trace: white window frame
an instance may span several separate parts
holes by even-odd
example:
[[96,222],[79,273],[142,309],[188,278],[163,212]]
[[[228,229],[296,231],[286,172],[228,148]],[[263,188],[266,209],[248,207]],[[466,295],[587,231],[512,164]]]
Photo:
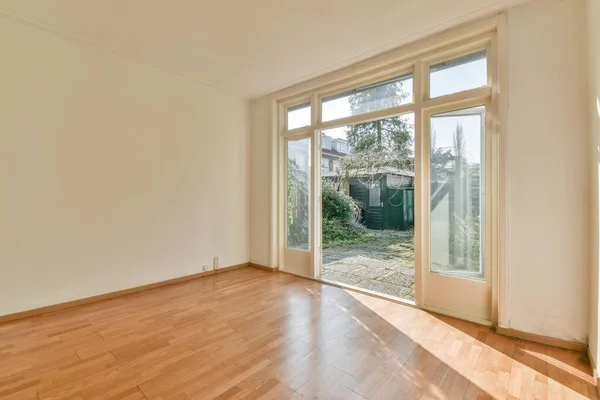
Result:
[[[508,314],[507,228],[506,130],[508,113],[507,44],[507,18],[505,13],[435,35],[275,93],[270,96],[272,107],[271,131],[272,147],[272,165],[271,222],[270,237],[272,266],[282,266],[282,243],[285,244],[283,221],[280,214],[285,205],[280,189],[284,184],[284,177],[279,160],[283,159],[285,138],[311,137],[313,145],[313,167],[312,182],[319,182],[321,178],[320,144],[322,130],[339,127],[412,113],[415,115],[415,153],[430,150],[423,147],[423,138],[430,133],[423,130],[428,125],[423,118],[434,110],[449,107],[458,108],[478,103],[486,105],[486,123],[496,140],[491,143],[494,173],[487,171],[486,176],[489,181],[493,200],[491,209],[486,211],[489,226],[486,237],[491,265],[492,293],[492,323],[497,326],[508,326]],[[382,110],[321,122],[321,99],[410,73],[413,78],[413,102]],[[488,86],[433,98],[429,98],[429,66],[483,49],[487,50],[488,76]],[[428,243],[428,232],[420,227],[428,224],[423,219],[423,206],[428,204],[428,189],[415,178],[415,279],[420,281],[423,268],[429,267],[423,263],[424,253],[420,243]],[[286,129],[287,108],[311,102],[311,125],[291,130]],[[314,263],[319,263],[321,240],[320,235],[313,235]],[[320,209],[320,194],[312,190],[311,205],[315,211]],[[415,177],[422,176],[430,167],[421,163],[415,164]],[[415,291],[415,301],[418,307],[422,300],[422,288],[417,284]],[[316,232],[320,232],[320,223],[313,212],[312,225]]]

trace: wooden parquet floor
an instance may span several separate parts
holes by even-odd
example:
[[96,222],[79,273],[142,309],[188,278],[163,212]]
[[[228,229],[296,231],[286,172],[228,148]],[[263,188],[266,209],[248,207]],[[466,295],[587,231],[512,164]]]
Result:
[[582,354],[535,344],[520,342],[495,334],[489,329],[383,300],[284,274],[246,268],[63,311],[0,325],[0,399],[115,399],[129,400],[212,399],[479,399],[583,399],[596,398],[589,365]]

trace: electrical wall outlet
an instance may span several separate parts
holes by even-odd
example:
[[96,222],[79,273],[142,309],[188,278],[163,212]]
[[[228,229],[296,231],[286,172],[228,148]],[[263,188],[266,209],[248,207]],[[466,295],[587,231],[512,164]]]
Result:
[[213,269],[216,270],[218,269],[220,265],[219,264],[219,257],[215,256],[213,259]]
[[202,271],[205,271],[203,272],[207,271],[207,265],[203,265],[202,267]]

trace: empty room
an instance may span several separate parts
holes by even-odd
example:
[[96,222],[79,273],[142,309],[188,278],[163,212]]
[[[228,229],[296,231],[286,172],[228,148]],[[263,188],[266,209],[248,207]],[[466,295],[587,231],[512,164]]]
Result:
[[0,0],[0,400],[364,399],[599,399],[600,331],[600,0],[308,0],[293,2],[277,0],[176,1],[152,0]]

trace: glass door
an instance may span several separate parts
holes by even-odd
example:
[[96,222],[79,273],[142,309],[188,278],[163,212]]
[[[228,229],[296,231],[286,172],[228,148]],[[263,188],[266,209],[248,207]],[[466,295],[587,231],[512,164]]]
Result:
[[428,142],[424,154],[428,167],[424,177],[429,193],[426,199],[428,234],[429,251],[425,255],[423,306],[432,310],[487,324],[492,322],[491,273],[487,255],[489,248],[487,244],[488,232],[488,205],[489,180],[487,176],[490,140],[486,138],[486,105],[478,105],[456,110],[438,110],[425,114],[425,124],[424,139]]
[[284,225],[284,236],[283,267],[285,271],[310,277],[313,266],[313,211],[312,203],[313,199],[312,180],[311,137],[303,137],[301,138],[287,139],[284,143],[284,186],[285,190],[284,209],[285,220]]
[[432,311],[488,325],[497,322],[499,292],[493,282],[499,270],[500,224],[500,165],[499,103],[504,96],[499,93],[496,37],[487,34],[478,39],[457,42],[455,47],[418,55],[410,65],[387,67],[372,77],[368,71],[283,99],[278,104],[278,184],[277,255],[280,268],[285,271],[399,299]]

